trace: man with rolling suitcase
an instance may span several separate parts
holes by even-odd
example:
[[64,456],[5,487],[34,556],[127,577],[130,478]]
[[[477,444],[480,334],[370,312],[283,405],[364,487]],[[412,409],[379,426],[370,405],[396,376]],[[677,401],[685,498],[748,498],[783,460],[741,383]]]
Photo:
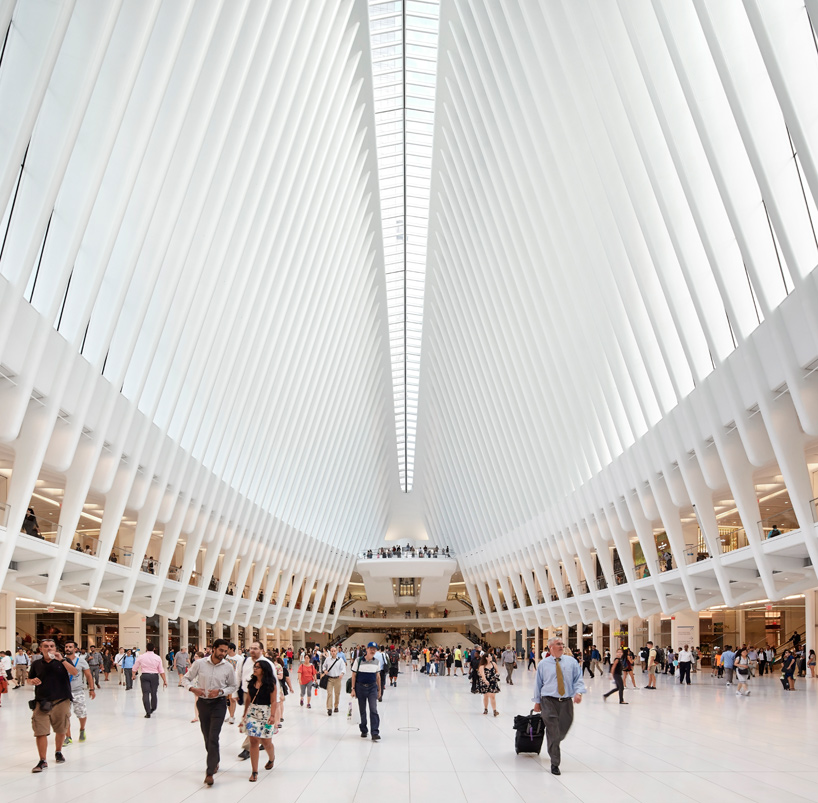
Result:
[[551,774],[561,775],[559,767],[561,757],[560,743],[567,735],[573,721],[573,706],[582,702],[582,696],[586,690],[582,676],[582,668],[575,658],[565,652],[564,643],[560,637],[552,637],[548,642],[549,656],[541,660],[537,668],[533,699],[535,712],[540,712],[544,723],[548,751],[551,761]]

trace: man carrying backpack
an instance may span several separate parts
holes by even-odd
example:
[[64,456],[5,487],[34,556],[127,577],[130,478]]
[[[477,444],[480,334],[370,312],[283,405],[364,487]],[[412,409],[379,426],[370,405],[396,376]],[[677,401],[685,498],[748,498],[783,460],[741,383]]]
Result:
[[399,665],[400,655],[397,649],[392,645],[387,655],[389,662],[388,672],[391,686],[396,687],[397,685],[397,678],[399,671]]

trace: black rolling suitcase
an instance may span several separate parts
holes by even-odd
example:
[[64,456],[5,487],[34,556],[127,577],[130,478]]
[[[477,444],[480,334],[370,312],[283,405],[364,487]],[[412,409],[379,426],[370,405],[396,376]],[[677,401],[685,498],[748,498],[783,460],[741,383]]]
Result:
[[514,729],[516,730],[515,745],[516,753],[533,753],[540,754],[545,734],[544,723],[540,714],[533,713],[527,716],[521,715],[514,716]]

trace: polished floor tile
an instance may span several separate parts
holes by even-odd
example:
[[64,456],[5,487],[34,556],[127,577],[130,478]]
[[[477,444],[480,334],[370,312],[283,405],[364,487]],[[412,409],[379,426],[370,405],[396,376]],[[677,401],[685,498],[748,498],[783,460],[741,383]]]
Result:
[[[276,737],[276,766],[272,772],[261,771],[257,784],[248,783],[250,766],[237,758],[242,739],[235,726],[225,724],[221,737],[222,761],[215,787],[234,801],[253,803],[279,794],[291,803],[369,801],[378,790],[388,790],[391,803],[424,803],[432,798],[454,803],[568,801],[722,801],[731,794],[748,801],[766,801],[784,794],[788,801],[818,801],[818,776],[814,759],[818,745],[818,681],[799,680],[796,693],[784,693],[775,677],[754,681],[751,697],[738,697],[721,681],[697,674],[691,687],[683,687],[660,675],[658,691],[627,690],[628,707],[600,697],[611,686],[607,677],[588,680],[589,693],[575,711],[574,725],[562,748],[562,776],[551,776],[548,756],[515,755],[513,716],[530,710],[533,672],[522,674],[514,686],[502,685],[498,700],[499,717],[483,716],[481,700],[469,694],[469,683],[461,677],[428,678],[421,674],[401,672],[398,689],[388,689],[380,709],[382,742],[360,739],[356,717],[348,718],[346,698],[339,714],[328,718],[320,696],[309,711],[290,696],[286,705],[284,727]],[[198,725],[192,722],[192,696],[175,686],[160,693],[159,710],[150,720],[144,719],[139,691],[127,692],[115,683],[107,683],[89,707],[88,741],[65,747],[66,765],[53,764],[53,742],[49,750],[50,768],[38,776],[29,772],[36,760],[27,704],[32,690],[9,691],[0,710],[0,782],[6,803],[70,803],[94,794],[114,798],[118,803],[151,797],[196,803],[214,792],[203,787],[204,751]]]

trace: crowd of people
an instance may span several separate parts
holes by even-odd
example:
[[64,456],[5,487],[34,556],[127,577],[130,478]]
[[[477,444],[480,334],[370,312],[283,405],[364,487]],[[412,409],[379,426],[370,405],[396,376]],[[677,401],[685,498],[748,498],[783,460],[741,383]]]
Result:
[[[381,740],[381,705],[387,689],[397,687],[401,671],[433,677],[467,677],[471,693],[480,697],[483,715],[499,716],[497,698],[503,684],[514,685],[516,672],[527,657],[527,671],[535,670],[534,710],[541,715],[553,774],[560,774],[560,744],[573,722],[573,706],[583,700],[585,672],[592,677],[609,673],[613,684],[602,700],[617,694],[622,705],[628,680],[638,689],[633,667],[638,663],[647,679],[644,690],[657,689],[657,676],[668,675],[689,686],[703,656],[700,647],[662,648],[651,641],[634,653],[626,644],[612,653],[592,645],[571,652],[559,638],[552,638],[540,656],[519,653],[511,646],[436,646],[425,631],[416,631],[405,641],[395,632],[381,645],[373,641],[345,651],[342,643],[308,649],[267,649],[257,640],[241,651],[229,640],[216,639],[208,649],[194,652],[185,647],[160,657],[151,643],[144,651],[109,646],[82,648],[73,640],[61,641],[47,634],[33,648],[0,654],[0,693],[33,685],[32,724],[39,758],[32,771],[39,774],[48,768],[47,749],[49,733],[55,733],[54,762],[65,763],[64,747],[73,743],[71,717],[78,718],[77,741],[87,741],[89,704],[113,673],[127,693],[139,682],[146,720],[157,712],[159,683],[168,686],[168,675],[176,674],[178,685],[194,694],[193,722],[199,724],[206,752],[205,785],[212,785],[220,763],[219,737],[223,726],[237,724],[245,738],[239,758],[251,760],[250,782],[258,781],[262,751],[267,772],[275,767],[274,735],[284,726],[285,698],[298,692],[299,706],[310,710],[317,699],[325,704],[327,717],[343,714],[343,691],[349,696],[345,712],[348,720],[357,715],[360,737]],[[772,648],[740,647],[714,650],[711,676],[723,680],[741,696],[749,696],[751,679],[780,668],[783,689],[794,690],[796,675],[815,674],[816,655],[811,649],[806,655],[796,632],[791,645],[778,657]]]
[[381,558],[389,559],[394,558],[426,558],[449,557],[451,553],[448,546],[441,549],[436,545],[432,547],[424,546],[416,547],[407,543],[405,547],[398,545],[389,548],[385,547],[374,550],[369,549],[361,555],[366,559]]

